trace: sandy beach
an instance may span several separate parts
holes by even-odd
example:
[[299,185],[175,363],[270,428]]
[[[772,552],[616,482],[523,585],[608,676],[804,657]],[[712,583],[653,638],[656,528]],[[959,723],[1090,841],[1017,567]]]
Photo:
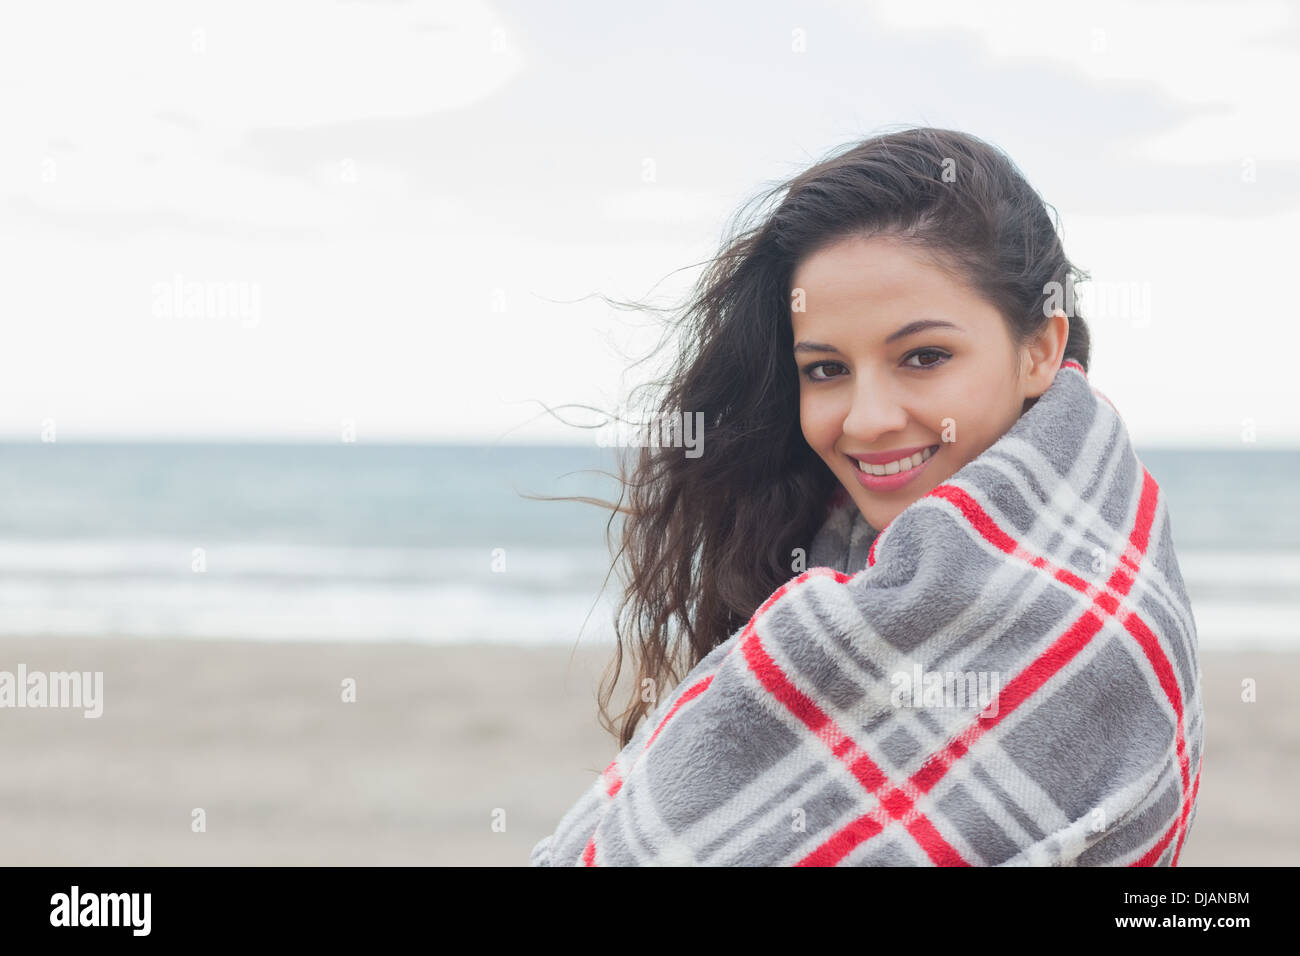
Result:
[[[618,750],[595,718],[595,690],[608,648],[320,644],[94,639],[0,639],[0,671],[103,671],[103,716],[87,719],[79,709],[0,708],[0,862],[12,865],[525,865],[529,852]],[[1198,814],[1179,865],[1294,865],[1300,862],[1300,824],[1290,810],[1300,777],[1300,704],[1291,691],[1300,679],[1300,655],[1202,652],[1207,740]],[[1257,703],[1240,701],[1244,678],[1257,681]],[[356,702],[343,702],[343,681],[355,680]],[[206,830],[192,831],[195,808],[202,809]]]

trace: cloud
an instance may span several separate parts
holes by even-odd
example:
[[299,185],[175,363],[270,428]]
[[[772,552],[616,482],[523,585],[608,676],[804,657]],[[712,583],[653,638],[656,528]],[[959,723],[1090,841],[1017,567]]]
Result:
[[488,4],[474,0],[425,0],[407,3],[229,2],[201,10],[159,0],[125,5],[83,3],[38,22],[35,9],[21,28],[0,32],[0,86],[7,90],[6,151],[0,159],[5,205],[34,224],[65,225],[74,231],[128,233],[165,222],[180,230],[193,223],[200,234],[269,230],[285,235],[351,220],[377,202],[400,200],[406,192],[405,174],[396,163],[363,165],[347,154],[320,156],[308,177],[288,178],[248,161],[245,140],[261,129],[325,127],[359,121],[407,119],[469,108],[505,88],[524,67],[512,36]]
[[1267,0],[1189,3],[1172,0],[1138,3],[1127,0],[1095,0],[1082,7],[1013,0],[990,6],[938,0],[919,4],[906,0],[884,0],[870,9],[885,24],[895,29],[960,31],[976,36],[982,47],[1004,64],[1036,63],[1068,68],[1102,87],[1141,86],[1194,109],[1184,123],[1155,131],[1134,149],[1141,160],[1179,165],[1217,161],[1231,164],[1250,154],[1271,162],[1300,162],[1300,142],[1291,123],[1277,121],[1292,114],[1294,81],[1300,70],[1300,49],[1294,5]]

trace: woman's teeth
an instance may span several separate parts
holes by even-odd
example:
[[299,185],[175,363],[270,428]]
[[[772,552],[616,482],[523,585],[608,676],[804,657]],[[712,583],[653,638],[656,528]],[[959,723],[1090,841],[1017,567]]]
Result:
[[858,466],[863,472],[877,476],[891,475],[917,467],[933,455],[936,451],[938,446],[932,446],[907,458],[903,458],[883,465],[873,465],[858,461]]

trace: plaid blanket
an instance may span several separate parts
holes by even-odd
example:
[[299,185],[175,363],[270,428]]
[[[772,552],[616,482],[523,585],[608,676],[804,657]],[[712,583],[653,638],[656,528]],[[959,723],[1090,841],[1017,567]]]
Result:
[[530,855],[531,865],[1176,865],[1196,811],[1203,743],[1203,717],[1195,624],[1173,548],[1164,495],[1133,451],[1122,419],[1075,362],[1066,362],[1047,391],[998,441],[876,533],[846,495],[837,495],[809,551],[809,569],[779,588],[740,630],[706,656],[639,726],[634,737]]

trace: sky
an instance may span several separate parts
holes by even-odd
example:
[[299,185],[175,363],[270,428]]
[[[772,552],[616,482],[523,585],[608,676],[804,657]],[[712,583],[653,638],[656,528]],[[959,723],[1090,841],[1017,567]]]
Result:
[[1289,361],[1300,345],[1300,323],[1274,300],[1293,263],[1300,227],[1300,140],[1292,96],[1300,77],[1300,15],[1287,3],[1218,3],[662,2],[651,4],[484,2],[51,2],[0,13],[0,304],[6,329],[0,356],[0,440],[336,440],[586,443],[595,432],[564,425],[602,421],[582,404],[613,410],[656,366],[633,364],[660,340],[652,317],[613,308],[601,299],[679,302],[744,201],[848,143],[901,124],[962,128],[1003,148],[1058,214],[1067,255],[1093,277],[1082,304],[1094,338],[1090,380],[1118,407],[1137,445],[1300,446],[1300,382]]

